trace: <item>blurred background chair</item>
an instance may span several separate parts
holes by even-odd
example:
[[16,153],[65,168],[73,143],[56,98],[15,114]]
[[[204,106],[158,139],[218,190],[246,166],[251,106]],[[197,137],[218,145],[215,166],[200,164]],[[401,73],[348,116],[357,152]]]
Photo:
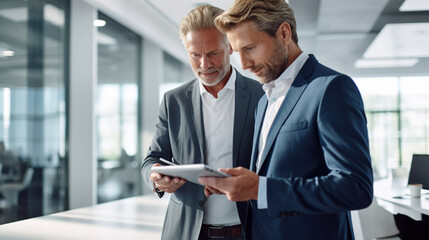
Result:
[[351,212],[352,220],[353,227],[354,231],[355,240],[382,239],[401,239],[398,237],[399,231],[395,223],[393,215],[389,212],[383,208],[379,206],[375,198],[374,197],[372,204],[367,208]]
[[25,171],[25,172],[20,182],[9,182],[1,183],[0,186],[0,193],[2,194],[6,201],[6,206],[9,207],[14,207],[18,205],[18,198],[19,192],[25,189],[29,186],[30,183],[34,173],[34,169],[30,167],[28,167]]

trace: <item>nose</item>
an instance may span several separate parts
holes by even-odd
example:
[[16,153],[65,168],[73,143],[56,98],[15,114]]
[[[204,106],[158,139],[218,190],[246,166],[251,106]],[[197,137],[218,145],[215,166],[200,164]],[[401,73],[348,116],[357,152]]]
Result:
[[245,70],[252,66],[253,64],[251,60],[243,54],[240,53],[240,57],[242,65],[242,69]]
[[200,67],[203,69],[209,69],[207,68],[211,67],[211,62],[208,56],[202,56],[200,62]]

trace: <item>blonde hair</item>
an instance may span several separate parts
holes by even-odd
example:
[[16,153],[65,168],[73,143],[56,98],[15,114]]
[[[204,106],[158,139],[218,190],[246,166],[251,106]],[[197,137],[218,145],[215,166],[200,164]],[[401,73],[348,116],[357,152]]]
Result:
[[[183,43],[187,34],[190,32],[199,31],[208,29],[215,28],[214,19],[221,14],[225,10],[218,8],[211,5],[200,5],[189,12],[181,21],[179,31]],[[226,40],[226,34],[225,37]]]
[[285,0],[236,0],[230,8],[215,19],[215,24],[218,29],[223,32],[227,32],[232,29],[236,25],[246,21],[251,21],[259,32],[261,31],[266,33],[272,37],[275,37],[278,28],[283,22],[287,22],[290,25],[292,33],[292,40],[298,45],[298,37],[296,31],[296,23],[293,10]]

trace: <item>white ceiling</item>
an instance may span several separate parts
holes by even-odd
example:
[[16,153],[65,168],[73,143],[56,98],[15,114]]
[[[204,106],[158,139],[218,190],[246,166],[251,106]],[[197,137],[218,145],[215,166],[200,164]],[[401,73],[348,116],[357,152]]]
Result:
[[[429,11],[421,11],[401,12],[398,8],[403,4],[404,0],[292,0],[288,0],[295,12],[300,47],[306,52],[313,53],[324,64],[344,73],[356,76],[429,75],[429,54],[423,54],[424,51],[429,51],[429,30],[422,28],[405,27],[405,31],[399,31],[393,34],[391,30],[389,36],[385,35],[378,39],[378,34],[386,25],[395,26],[399,23],[429,23]],[[408,49],[416,42],[422,44],[420,55],[416,56],[419,61],[413,67],[367,68],[355,68],[355,61],[369,56],[373,53],[365,53],[376,37],[378,42],[374,44],[383,47],[383,42],[391,43],[390,46],[396,47],[408,44],[404,49]],[[210,4],[226,10],[234,0],[182,0],[178,1],[168,0],[141,0],[162,16],[177,30],[181,19],[194,7],[203,4]],[[396,56],[391,48],[384,58],[390,61],[397,59],[403,60],[403,56]],[[235,66],[241,67],[237,56],[233,56],[232,61]],[[383,49],[378,49],[378,60],[383,57]]]

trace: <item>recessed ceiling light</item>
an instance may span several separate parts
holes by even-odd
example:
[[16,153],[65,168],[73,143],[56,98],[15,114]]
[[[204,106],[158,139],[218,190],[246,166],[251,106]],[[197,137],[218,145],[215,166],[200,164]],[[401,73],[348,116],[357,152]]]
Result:
[[427,0],[407,0],[403,2],[399,9],[401,11],[422,11],[429,10],[429,1]]
[[418,63],[419,59],[415,58],[410,58],[412,59],[359,59],[354,63],[355,68],[383,68],[402,67],[411,67]]
[[400,24],[386,24],[365,52],[364,54],[364,58],[399,58],[422,57],[429,57],[429,23],[402,23]]
[[94,19],[93,25],[97,27],[104,27],[106,25],[106,21],[105,20],[97,19],[95,21]]
[[0,57],[10,57],[15,55],[15,52],[10,50],[2,50],[4,51],[0,51]]

